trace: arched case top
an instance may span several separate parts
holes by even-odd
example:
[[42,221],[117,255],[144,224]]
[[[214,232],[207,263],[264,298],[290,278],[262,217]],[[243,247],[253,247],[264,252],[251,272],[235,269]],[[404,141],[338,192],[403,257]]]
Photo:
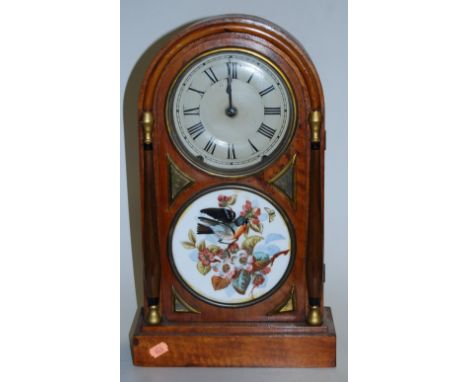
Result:
[[[325,140],[323,92],[317,72],[309,57],[299,43],[281,28],[263,19],[241,15],[226,15],[201,20],[177,31],[154,57],[146,72],[138,99],[142,224],[144,267],[144,306],[138,315],[133,332],[132,354],[135,365],[154,366],[335,366],[336,339],[330,309],[323,306],[324,265],[323,261],[324,161]],[[255,172],[229,177],[210,173],[192,164],[173,143],[166,111],[172,86],[185,67],[202,54],[223,49],[247,51],[262,57],[280,70],[294,98],[295,119],[291,135],[276,157]],[[266,275],[274,267],[278,279],[251,301],[240,299],[234,301],[224,288],[233,287],[233,293],[246,294],[260,292],[256,287],[266,284],[260,270]],[[195,285],[200,275],[211,278],[205,285],[224,292],[219,295]],[[204,234],[218,235],[219,243],[206,242]],[[257,250],[260,240],[269,245],[269,239],[278,245]],[[196,228],[184,224],[182,216],[191,216]],[[248,239],[248,231],[256,233],[257,239]],[[223,260],[230,255],[234,269]],[[196,204],[205,198],[209,206]],[[174,245],[171,237],[183,238]],[[255,205],[254,199],[260,200],[262,205]],[[230,245],[232,239],[238,247]]]
[[[318,74],[310,58],[298,42],[288,33],[278,26],[266,20],[257,17],[242,15],[228,15],[220,17],[213,17],[196,22],[177,33],[155,57],[147,70],[139,98],[139,111],[151,110],[154,104],[156,89],[166,66],[172,65],[171,61],[188,47],[193,48],[203,46],[199,51],[208,50],[218,47],[239,46],[246,46],[251,47],[254,42],[259,52],[264,53],[274,62],[281,58],[285,59],[297,76],[301,78],[306,93],[301,95],[311,100],[310,109],[315,110],[321,110],[323,115],[323,95],[322,88]],[[195,57],[193,51],[189,56]]]

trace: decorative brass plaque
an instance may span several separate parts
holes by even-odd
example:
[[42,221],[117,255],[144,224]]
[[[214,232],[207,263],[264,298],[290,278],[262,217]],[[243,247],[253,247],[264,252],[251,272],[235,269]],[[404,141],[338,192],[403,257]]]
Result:
[[188,187],[194,183],[194,180],[177,167],[168,155],[169,178],[169,196],[171,204],[175,200],[178,194]]
[[179,313],[191,313],[200,314],[201,312],[196,309],[189,304],[185,301],[183,299],[176,290],[173,285],[172,289],[173,299],[173,311]]
[[296,189],[295,184],[295,167],[296,153],[293,157],[279,173],[268,181],[268,183],[272,184],[281,191],[295,204],[295,193]]
[[292,312],[295,311],[296,307],[296,297],[295,286],[293,285],[290,292],[288,297],[280,304],[267,315],[272,315],[282,313]]

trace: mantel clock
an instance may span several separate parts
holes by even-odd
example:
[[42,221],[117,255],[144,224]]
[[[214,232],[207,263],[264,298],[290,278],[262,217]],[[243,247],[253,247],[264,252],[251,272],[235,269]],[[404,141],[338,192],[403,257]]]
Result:
[[146,73],[139,99],[141,194],[144,268],[144,305],[137,313],[132,334],[132,351],[134,364],[146,366],[222,366],[329,367],[335,365],[336,338],[330,309],[323,304],[324,265],[323,260],[324,154],[325,147],[324,106],[321,84],[313,64],[299,44],[283,30],[267,21],[249,16],[229,15],[199,21],[176,33],[154,58]]

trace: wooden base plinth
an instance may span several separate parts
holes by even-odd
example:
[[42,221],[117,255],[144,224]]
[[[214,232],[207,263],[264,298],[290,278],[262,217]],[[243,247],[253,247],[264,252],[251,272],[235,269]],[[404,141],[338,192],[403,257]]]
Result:
[[132,334],[132,355],[134,364],[138,366],[158,366],[245,367],[336,367],[336,336],[330,308],[324,307],[323,326],[313,327],[300,323],[259,322],[245,323],[172,323],[164,322],[156,326],[148,326],[144,324],[142,312],[137,313]]

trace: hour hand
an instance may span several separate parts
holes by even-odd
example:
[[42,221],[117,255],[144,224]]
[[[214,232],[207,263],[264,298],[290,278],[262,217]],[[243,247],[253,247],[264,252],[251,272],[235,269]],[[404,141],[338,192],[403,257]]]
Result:
[[233,106],[232,101],[232,78],[231,67],[230,63],[227,63],[228,73],[227,82],[227,86],[226,91],[228,95],[229,101],[229,105],[227,109],[226,107],[226,115],[230,117],[234,117],[237,113],[237,109]]
[[[227,79],[227,86],[226,91],[230,98],[231,99],[232,97],[232,93],[231,84],[232,80],[229,76]],[[230,102],[230,107],[231,105],[231,101]]]

